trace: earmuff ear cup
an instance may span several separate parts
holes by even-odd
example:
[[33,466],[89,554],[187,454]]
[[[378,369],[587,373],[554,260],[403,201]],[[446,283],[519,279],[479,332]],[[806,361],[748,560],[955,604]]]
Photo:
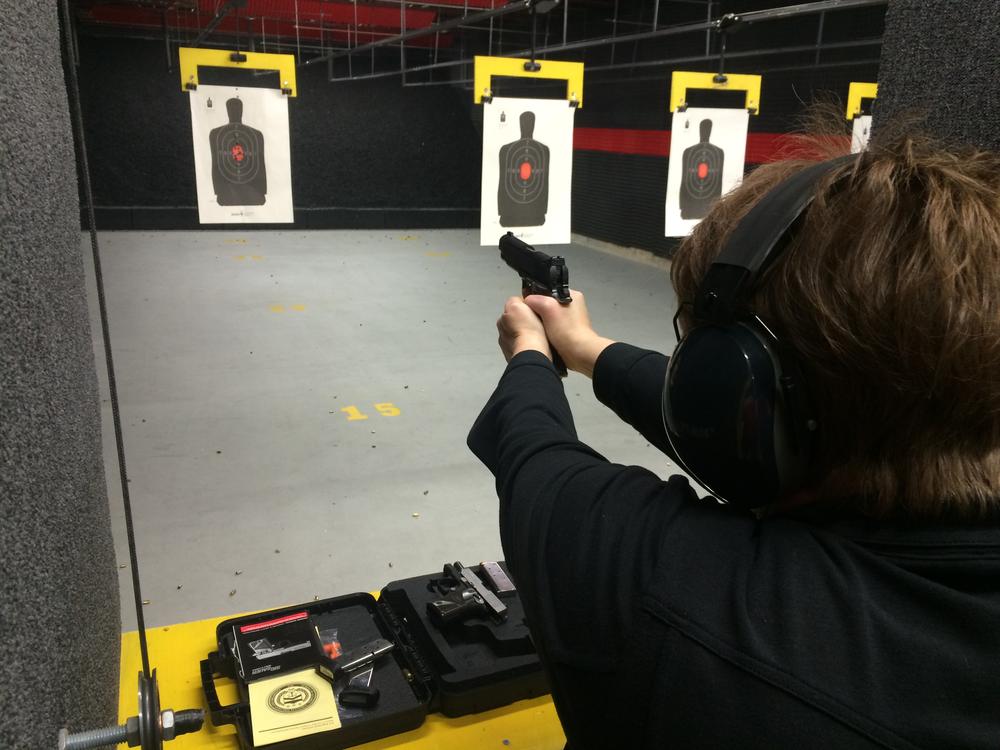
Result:
[[733,505],[750,508],[771,504],[803,479],[808,463],[808,451],[802,446],[786,411],[780,359],[766,336],[747,321],[723,325],[709,324],[697,327],[681,340],[670,360],[661,402],[667,436],[683,468],[715,495]]
[[[680,342],[669,362],[661,403],[666,432],[678,459],[689,474],[726,502],[752,508],[774,503],[801,487],[808,478],[818,426],[812,415],[803,378],[792,351],[783,347],[763,322],[752,314],[752,298],[763,276],[789,247],[788,237],[814,199],[819,185],[834,170],[858,161],[858,154],[810,165],[774,186],[740,219],[702,279],[694,299],[688,302],[695,327]],[[677,331],[678,310],[673,322]]]

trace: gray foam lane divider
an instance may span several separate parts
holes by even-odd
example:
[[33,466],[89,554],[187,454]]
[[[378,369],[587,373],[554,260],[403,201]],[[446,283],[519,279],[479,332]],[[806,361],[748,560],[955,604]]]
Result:
[[78,729],[110,724],[116,719],[120,646],[119,601],[102,456],[98,391],[84,280],[74,148],[60,53],[61,47],[56,4],[39,0],[0,0],[0,68],[4,82],[4,105],[0,110],[0,198],[2,205],[0,272],[0,461],[0,630],[3,634],[4,656],[0,661],[0,748],[54,748],[60,726]]

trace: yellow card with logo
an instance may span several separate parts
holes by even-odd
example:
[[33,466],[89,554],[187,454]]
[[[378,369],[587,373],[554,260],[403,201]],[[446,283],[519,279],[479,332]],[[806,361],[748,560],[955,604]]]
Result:
[[253,744],[257,747],[320,732],[338,729],[341,724],[332,685],[312,668],[259,680],[249,683],[249,691]]

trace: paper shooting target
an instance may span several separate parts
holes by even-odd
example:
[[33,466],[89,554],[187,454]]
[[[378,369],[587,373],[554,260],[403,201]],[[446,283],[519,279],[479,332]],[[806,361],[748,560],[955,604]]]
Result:
[[664,234],[668,237],[681,237],[689,234],[701,219],[707,215],[719,199],[739,184],[743,177],[749,119],[749,111],[742,108],[688,108],[673,112],[671,118],[670,145],[664,207]]
[[288,97],[277,88],[219,86],[204,84],[188,92],[190,107],[199,221],[204,224],[288,223],[294,221],[288,118]]
[[529,244],[560,244],[570,242],[573,127],[575,109],[562,100],[497,97],[484,104],[480,212],[480,244],[495,246],[500,236],[509,230]]

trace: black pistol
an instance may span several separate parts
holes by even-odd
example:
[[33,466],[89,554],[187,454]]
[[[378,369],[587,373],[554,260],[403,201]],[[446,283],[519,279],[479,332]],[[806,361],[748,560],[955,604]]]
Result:
[[459,562],[444,565],[444,578],[454,585],[453,589],[442,597],[427,603],[428,614],[439,626],[477,616],[489,616],[494,622],[501,623],[507,619],[508,608],[494,593],[487,588],[479,577],[471,570],[465,567]]
[[[562,256],[550,256],[532,247],[514,236],[511,232],[507,232],[498,242],[502,259],[521,277],[523,295],[539,294],[553,297],[563,304],[569,304],[572,300],[570,294],[568,278],[568,268]],[[563,360],[553,347],[553,363],[561,377],[566,376],[567,370]]]

